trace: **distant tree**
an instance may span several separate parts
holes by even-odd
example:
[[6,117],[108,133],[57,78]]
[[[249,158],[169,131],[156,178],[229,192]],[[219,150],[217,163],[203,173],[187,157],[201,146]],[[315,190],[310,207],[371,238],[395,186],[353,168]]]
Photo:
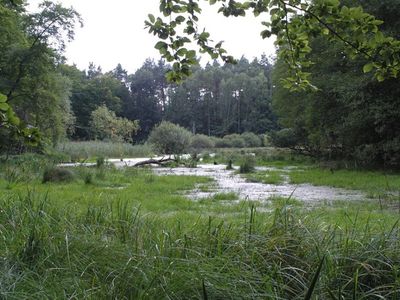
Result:
[[62,66],[62,72],[72,81],[70,99],[73,112],[76,119],[76,125],[73,137],[80,139],[90,139],[90,122],[91,114],[98,106],[106,105],[108,109],[115,112],[118,117],[121,113],[123,101],[126,101],[125,97],[130,97],[128,88],[122,83],[120,81],[113,77],[111,73],[103,74],[99,72],[94,76],[92,72],[91,76],[73,66]]
[[111,71],[112,76],[118,80],[123,83],[127,82],[128,72],[124,69],[123,68],[121,64],[118,64],[115,69]]
[[216,135],[220,136],[225,134],[249,131],[255,132],[260,134],[277,128],[276,117],[272,111],[271,102],[272,97],[270,77],[271,67],[267,67],[256,60],[250,63],[244,58],[236,65],[226,65],[222,66],[217,63],[207,65],[204,69],[197,66],[193,70],[193,75],[180,85],[169,89],[168,100],[165,118],[170,121],[192,129],[193,133],[200,133],[208,135]]
[[153,127],[161,121],[164,115],[165,106],[167,105],[167,89],[168,87],[164,76],[167,68],[161,60],[156,64],[153,60],[147,59],[141,68],[136,71],[133,75],[128,76],[128,82],[131,92],[131,98],[126,100],[123,105],[123,116],[129,119],[137,119],[141,125],[141,129],[138,135],[138,140],[143,140],[148,137],[149,134]]
[[132,142],[132,136],[136,133],[139,128],[138,121],[130,121],[124,118],[120,118],[115,115],[115,112],[111,111],[104,105],[102,105],[92,112],[91,115],[90,127],[93,135],[96,139],[104,140],[119,141]]
[[201,134],[197,134],[193,136],[192,137],[190,143],[190,148],[196,151],[200,151],[206,149],[211,149],[215,147],[215,144],[212,138],[208,136]]

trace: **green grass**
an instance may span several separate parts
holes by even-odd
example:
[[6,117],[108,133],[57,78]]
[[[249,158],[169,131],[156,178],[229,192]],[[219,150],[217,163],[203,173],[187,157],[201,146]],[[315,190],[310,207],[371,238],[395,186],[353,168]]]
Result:
[[212,199],[216,201],[236,200],[238,199],[238,195],[236,193],[232,192],[227,192],[223,193],[218,193],[213,196]]
[[[395,222],[397,217],[387,212],[375,212],[359,211],[360,218],[354,217],[357,210],[346,212],[353,217],[339,219],[340,226],[330,223],[321,212],[315,211],[312,218],[292,205],[285,205],[283,199],[272,214],[258,213],[256,208],[242,203],[237,214],[210,216],[210,211],[195,213],[181,203],[174,214],[149,213],[122,200],[81,203],[77,211],[73,205],[62,208],[54,204],[52,196],[36,192],[0,198],[2,210],[0,216],[2,226],[0,247],[2,259],[0,278],[0,295],[4,298],[16,299],[49,298],[115,298],[156,299],[165,298],[184,299],[191,298],[202,299],[205,292],[210,299],[251,299],[258,298],[281,299],[303,299],[322,256],[326,255],[326,261],[319,275],[314,295],[321,299],[329,299],[330,292],[341,295],[345,299],[352,297],[356,285],[358,297],[378,297],[396,299],[400,291],[396,270],[399,266],[399,229]],[[377,229],[376,218],[386,218]],[[368,228],[364,220],[368,215],[372,226]]]
[[364,171],[342,170],[330,171],[329,169],[313,168],[307,168],[303,170],[294,170],[289,173],[291,183],[297,184],[304,183],[310,183],[314,185],[320,185],[359,190],[367,192],[372,197],[377,197],[389,193],[393,193],[396,197],[400,191],[400,175],[396,174],[385,174],[379,171]]
[[[400,229],[398,208],[394,209],[391,202],[378,203],[374,201],[327,203],[317,207],[309,207],[294,199],[273,198],[270,203],[237,201],[227,204],[222,201],[193,201],[186,199],[182,193],[199,185],[211,184],[207,178],[179,176],[156,177],[148,169],[81,168],[73,169],[76,179],[69,183],[41,183],[41,172],[27,167],[25,171],[35,176],[16,181],[10,186],[0,170],[0,299],[56,299],[60,298],[91,299],[304,299],[309,291],[315,299],[400,299]],[[232,193],[217,194],[216,200],[230,200],[237,196]],[[93,177],[90,183],[84,181],[89,173]]]
[[311,166],[315,163],[313,160],[301,155],[296,154],[289,150],[269,147],[265,147],[261,148],[244,148],[240,149],[236,148],[218,148],[213,151],[215,155],[214,157],[210,157],[208,152],[202,153],[203,163],[211,163],[216,162],[220,164],[227,164],[231,160],[235,166],[240,164],[243,158],[250,154],[255,156],[255,161],[257,166],[269,166],[279,168],[283,168],[289,166],[295,166],[304,167]]
[[259,182],[267,184],[277,184],[275,185],[281,184],[284,182],[283,173],[280,171],[258,171],[254,173],[245,174],[241,175],[246,178],[248,181],[253,182]]
[[56,151],[66,156],[72,161],[89,161],[95,162],[97,158],[101,157],[112,158],[124,158],[147,157],[151,157],[154,153],[148,145],[134,145],[126,143],[119,143],[96,141],[88,141],[86,142],[67,142],[59,144],[56,148]]

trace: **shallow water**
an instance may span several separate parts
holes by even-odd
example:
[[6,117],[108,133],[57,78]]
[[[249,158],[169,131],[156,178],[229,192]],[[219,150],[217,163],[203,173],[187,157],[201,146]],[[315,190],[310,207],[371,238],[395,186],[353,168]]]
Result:
[[[248,200],[265,201],[272,197],[289,197],[306,202],[334,201],[339,200],[362,200],[366,198],[366,195],[360,191],[355,191],[323,186],[315,186],[308,184],[300,184],[296,185],[288,183],[288,176],[286,176],[286,182],[276,185],[253,182],[249,182],[238,174],[235,173],[235,170],[227,170],[225,165],[202,164],[195,168],[153,168],[155,173],[161,175],[176,175],[203,176],[212,177],[215,181],[215,186],[211,186],[206,192],[199,189],[191,191],[186,195],[193,199],[198,199],[210,197],[218,193],[224,193],[233,192],[237,194],[241,200]],[[259,167],[258,170],[279,170],[274,168]],[[284,170],[290,172],[291,167]]]
[[[228,193],[233,192],[238,195],[240,200],[248,200],[265,201],[272,197],[282,197],[286,198],[291,197],[295,199],[310,203],[343,200],[351,201],[354,200],[363,200],[367,198],[364,192],[323,186],[314,186],[310,184],[290,184],[288,175],[283,174],[284,182],[277,185],[254,182],[250,182],[243,178],[233,170],[227,170],[225,165],[200,164],[195,168],[186,168],[182,167],[176,168],[153,167],[155,174],[164,175],[177,175],[200,176],[206,176],[214,179],[215,183],[204,191],[198,188],[187,193],[187,196],[193,199],[198,199],[207,198],[219,193]],[[137,163],[150,159],[148,158],[124,158],[123,160],[119,159],[109,159],[108,162],[113,164],[117,167],[132,167]],[[260,171],[274,171],[278,170],[288,172],[297,167],[287,167],[283,169],[279,169],[271,167],[257,167],[256,169]],[[60,166],[70,167],[77,166],[92,166],[97,165],[94,163],[76,163],[72,164],[60,164]],[[154,159],[168,158],[168,155],[163,157],[154,157]]]
[[[140,158],[135,158],[113,159],[107,159],[106,162],[114,165],[118,168],[125,167],[130,167],[135,166],[135,164],[152,159],[158,160],[170,158],[172,159],[175,157],[173,155],[169,156],[164,156]],[[63,163],[58,165],[61,167],[70,167],[85,166],[87,167],[96,166],[96,163]],[[180,156],[183,159],[187,159],[191,156],[189,154],[185,154]]]

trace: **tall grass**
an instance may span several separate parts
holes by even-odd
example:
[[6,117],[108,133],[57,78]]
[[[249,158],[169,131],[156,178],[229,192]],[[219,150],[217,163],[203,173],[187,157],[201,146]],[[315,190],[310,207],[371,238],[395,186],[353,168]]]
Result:
[[[120,170],[106,166],[95,168],[77,168],[75,181],[68,183],[42,183],[41,178],[47,164],[38,157],[22,158],[25,172],[36,176],[19,178],[10,190],[6,188],[4,174],[0,180],[0,299],[55,299],[62,298],[85,299],[323,299],[400,299],[400,229],[398,212],[372,202],[344,202],[307,209],[299,202],[292,199],[271,199],[272,205],[233,201],[214,201],[232,199],[237,195],[221,194],[211,201],[190,201],[180,193],[210,181],[201,177],[156,176],[149,171],[130,168]],[[21,165],[14,160],[6,162],[20,171]]]
[[116,143],[97,141],[89,141],[85,142],[66,142],[58,145],[56,150],[70,157],[71,161],[77,161],[84,160],[90,158],[106,157],[109,158],[123,158],[146,157],[153,155],[151,148],[147,145],[134,145],[126,143]]
[[31,182],[41,177],[44,171],[52,167],[58,162],[58,158],[28,153],[27,154],[16,156],[0,157],[0,180],[3,179],[6,183],[9,188],[19,183],[27,182]]
[[22,195],[0,199],[0,219],[1,227],[0,298],[13,299],[73,298],[108,299],[203,299],[205,295],[209,299],[312,299],[398,299],[400,295],[399,272],[399,226],[397,222],[383,232],[378,232],[367,226],[362,230],[356,230],[357,217],[349,226],[322,226],[318,219],[309,220],[306,215],[283,204],[272,214],[258,213],[255,206],[243,206],[241,216],[236,220],[200,215],[195,219],[191,213],[181,213],[174,216],[166,216],[143,213],[140,207],[131,207],[126,202],[118,200],[100,205],[89,204],[79,213],[72,207],[66,210],[56,209],[46,195],[29,192]]

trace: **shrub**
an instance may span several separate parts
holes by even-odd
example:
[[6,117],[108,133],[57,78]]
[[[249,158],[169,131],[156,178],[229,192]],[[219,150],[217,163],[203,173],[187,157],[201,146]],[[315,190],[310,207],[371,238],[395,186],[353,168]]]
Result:
[[273,145],[272,143],[272,139],[270,134],[269,133],[265,133],[267,134],[262,135],[262,143],[264,147],[268,147]]
[[97,168],[101,168],[105,166],[106,162],[105,158],[101,156],[102,157],[98,157],[96,160],[96,166]]
[[74,177],[74,173],[70,170],[64,168],[54,167],[44,171],[42,183],[51,182],[68,182],[73,181]]
[[85,184],[92,184],[93,182],[93,177],[92,173],[89,172],[85,174],[84,179]]
[[188,148],[192,134],[187,130],[180,126],[167,121],[163,121],[151,131],[148,141],[153,147],[155,150],[161,154],[182,154]]
[[232,146],[232,144],[230,140],[221,138],[216,138],[214,139],[215,147],[218,148],[231,148]]
[[242,134],[241,137],[245,142],[246,147],[260,147],[262,146],[262,142],[260,138],[255,134],[251,132],[246,132]]
[[191,138],[190,147],[192,149],[198,151],[206,149],[210,149],[215,147],[215,144],[213,140],[209,137],[205,135],[200,134],[196,134]]
[[250,155],[245,155],[247,156],[244,156],[240,164],[240,167],[239,172],[242,173],[250,173],[254,171],[256,162],[255,157]]
[[239,148],[244,148],[246,145],[245,140],[238,134],[231,134],[223,137],[223,140],[226,140],[228,145],[229,143],[230,145],[230,147]]

